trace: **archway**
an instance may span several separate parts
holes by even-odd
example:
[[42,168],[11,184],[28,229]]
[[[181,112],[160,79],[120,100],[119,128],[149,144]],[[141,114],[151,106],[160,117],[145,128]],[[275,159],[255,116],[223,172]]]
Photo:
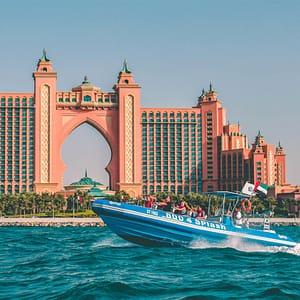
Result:
[[63,160],[66,167],[63,177],[63,186],[68,185],[73,182],[77,181],[84,176],[86,169],[89,177],[109,187],[110,183],[109,173],[105,170],[111,159],[111,151],[107,142],[101,133],[88,123],[83,123],[71,132],[62,145],[61,154]]
[[[34,189],[38,194],[47,191],[55,192],[62,190],[66,167],[62,154],[62,146],[70,135],[80,126],[85,123],[90,125],[104,137],[111,151],[111,156],[106,168],[109,175],[109,188],[115,191],[125,190],[135,196],[141,195],[141,148],[140,143],[141,139],[140,122],[140,86],[134,82],[132,73],[128,70],[126,62],[119,74],[118,81],[113,87],[113,92],[106,92],[91,84],[86,76],[82,84],[66,92],[56,92],[56,85],[57,73],[53,71],[51,62],[44,53],[38,64],[37,71],[33,74],[35,82],[34,92],[36,109],[35,120],[35,144]],[[82,150],[77,159],[81,158],[85,151]]]

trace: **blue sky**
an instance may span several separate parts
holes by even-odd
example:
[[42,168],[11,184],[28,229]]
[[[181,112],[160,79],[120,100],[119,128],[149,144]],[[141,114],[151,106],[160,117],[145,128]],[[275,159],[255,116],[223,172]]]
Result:
[[[44,2],[37,0],[10,0],[1,5],[0,32],[1,40],[0,71],[0,91],[33,92],[32,73],[45,47],[58,75],[57,87],[59,91],[67,91],[80,84],[86,74],[93,84],[107,91],[111,91],[125,57],[137,83],[141,85],[141,107],[193,107],[203,88],[208,89],[210,81],[227,111],[227,120],[231,123],[240,123],[242,130],[248,137],[251,145],[259,129],[267,143],[278,145],[279,140],[287,155],[287,182],[300,185],[299,132],[300,92],[299,88],[300,52],[300,0],[188,0],[184,1],[166,0],[139,1],[135,0],[84,0],[55,0]],[[62,155],[68,167],[63,178],[66,184],[82,178],[87,167],[89,177],[107,184],[108,178],[104,168],[110,158],[109,149],[102,136],[89,126],[81,126],[70,135],[63,146]]]

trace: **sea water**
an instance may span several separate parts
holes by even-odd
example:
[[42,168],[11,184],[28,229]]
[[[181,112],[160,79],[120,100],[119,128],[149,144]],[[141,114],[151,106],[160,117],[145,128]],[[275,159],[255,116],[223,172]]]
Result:
[[[189,248],[142,247],[127,242],[118,237],[106,227],[0,227],[0,299],[193,299],[300,299],[300,243],[294,249],[271,247],[262,247],[231,241],[221,244],[209,244],[197,240]],[[278,227],[276,230],[291,237],[299,243],[300,239],[300,227]]]

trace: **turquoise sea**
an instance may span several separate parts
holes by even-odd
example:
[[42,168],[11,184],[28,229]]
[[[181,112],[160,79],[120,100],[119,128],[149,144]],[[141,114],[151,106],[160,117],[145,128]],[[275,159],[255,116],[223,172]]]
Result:
[[[196,242],[188,248],[145,248],[131,244],[119,238],[106,227],[0,227],[0,299],[192,299],[300,299],[300,244],[294,249],[255,247],[243,244],[203,245]],[[276,230],[292,237],[300,243],[300,227],[277,227]]]

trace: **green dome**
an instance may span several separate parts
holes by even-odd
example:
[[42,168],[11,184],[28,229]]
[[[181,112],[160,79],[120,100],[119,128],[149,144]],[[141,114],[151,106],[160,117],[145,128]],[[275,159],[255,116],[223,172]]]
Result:
[[100,189],[95,186],[88,191],[88,192],[91,196],[96,197],[104,197],[108,196],[104,191]]
[[85,173],[85,177],[81,178],[78,182],[74,182],[69,185],[74,186],[84,186],[89,185],[96,186],[100,186],[104,185],[99,182],[95,181],[91,178],[87,176],[87,170]]

